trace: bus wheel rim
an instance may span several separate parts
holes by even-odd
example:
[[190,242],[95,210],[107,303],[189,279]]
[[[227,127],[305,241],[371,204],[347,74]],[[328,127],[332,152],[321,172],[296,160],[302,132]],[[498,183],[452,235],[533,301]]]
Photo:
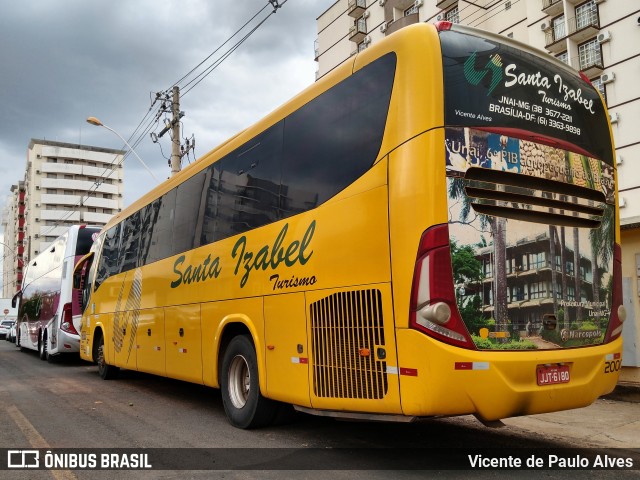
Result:
[[249,367],[246,359],[242,355],[237,355],[231,362],[229,369],[229,397],[234,407],[240,409],[246,405],[250,389],[250,380],[251,380]]

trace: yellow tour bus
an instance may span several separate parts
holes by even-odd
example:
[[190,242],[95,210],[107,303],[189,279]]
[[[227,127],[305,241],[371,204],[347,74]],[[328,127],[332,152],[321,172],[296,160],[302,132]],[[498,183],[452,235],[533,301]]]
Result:
[[76,268],[76,287],[83,290],[81,357],[97,363],[102,378],[114,378],[121,367],[220,388],[226,415],[232,425],[246,429],[270,424],[285,409],[330,416],[407,421],[421,417],[473,414],[486,424],[506,417],[584,407],[616,387],[622,352],[621,262],[614,154],[608,114],[600,96],[586,77],[547,55],[502,36],[443,22],[406,27],[354,56],[280,108],[201,158],[129,206],[105,225],[93,249]]

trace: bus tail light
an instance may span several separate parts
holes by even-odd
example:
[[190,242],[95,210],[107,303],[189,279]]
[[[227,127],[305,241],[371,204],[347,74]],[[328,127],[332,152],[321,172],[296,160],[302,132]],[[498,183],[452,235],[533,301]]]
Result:
[[619,337],[622,331],[623,325],[626,318],[626,310],[623,304],[622,291],[621,252],[621,248],[619,244],[615,242],[614,247],[613,280],[613,294],[609,326],[605,338],[605,344]]
[[71,334],[78,335],[78,333],[73,324],[72,307],[72,303],[66,303],[63,308],[62,320],[60,326],[61,330]]
[[410,309],[410,326],[431,336],[447,343],[471,349],[476,349],[464,324],[457,308],[454,288],[449,241],[448,224],[433,226],[424,232],[420,242],[414,273]]
[[438,32],[451,30],[453,23],[449,21],[439,21],[435,23],[436,29]]

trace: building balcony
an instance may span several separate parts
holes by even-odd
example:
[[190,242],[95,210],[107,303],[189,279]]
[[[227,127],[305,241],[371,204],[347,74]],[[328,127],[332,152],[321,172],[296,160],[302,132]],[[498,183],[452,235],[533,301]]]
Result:
[[594,55],[593,58],[586,58],[575,57],[571,59],[571,66],[577,70],[582,71],[587,77],[591,78],[599,76],[604,70],[603,62],[599,56]]
[[575,17],[568,19],[567,23],[568,29],[568,37],[578,43],[596,35],[600,31],[599,23],[599,19],[596,15],[589,19],[585,16],[580,18]]
[[73,210],[41,210],[39,214],[40,216],[34,219],[37,221],[52,221],[67,220],[76,222],[80,220],[80,212]]
[[552,28],[545,31],[545,48],[551,52],[556,54],[567,50],[566,39],[566,34],[564,30],[558,31]]
[[367,34],[366,22],[364,19],[359,19],[355,24],[351,26],[349,33],[349,40],[353,42],[358,43],[362,42]]
[[61,179],[42,178],[41,184],[41,188],[52,189],[59,189],[66,190],[64,189],[83,191],[96,191],[100,193],[116,194],[120,193],[120,188],[119,184],[114,184],[102,183],[96,187],[96,182],[89,180]]
[[360,18],[363,14],[366,9],[366,0],[349,0],[348,5],[347,14],[352,17],[356,18]]
[[562,0],[542,0],[542,10],[546,15],[551,16],[555,16],[559,13],[563,11],[563,4]]
[[449,8],[455,4],[457,4],[458,0],[437,0],[436,3],[436,7],[442,10],[448,9]]
[[402,17],[394,21],[389,24],[385,33],[389,35],[400,29],[412,24],[419,22],[419,13],[414,13],[409,15]]
[[568,19],[565,28],[561,25],[549,28],[545,33],[545,47],[550,51],[554,53],[559,53],[567,49],[564,40],[568,38],[577,43],[579,43],[591,37],[594,37],[599,31],[599,20],[597,16],[591,18],[583,17],[575,17]]

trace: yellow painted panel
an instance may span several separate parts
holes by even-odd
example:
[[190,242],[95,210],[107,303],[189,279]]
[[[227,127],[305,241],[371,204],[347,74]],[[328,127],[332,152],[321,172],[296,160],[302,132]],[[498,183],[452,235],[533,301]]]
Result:
[[121,311],[113,314],[112,326],[111,334],[113,339],[114,365],[129,369],[136,369],[136,362],[137,350],[135,346],[137,324],[136,323],[138,311]]
[[201,338],[202,332],[201,327],[200,304],[166,307],[164,312],[165,320],[166,373],[169,377],[196,383],[203,383],[202,370]]
[[166,375],[165,359],[166,355],[164,313],[164,309],[160,308],[150,309],[139,311],[139,322],[136,335],[137,353],[137,366],[138,370],[159,375]]
[[307,324],[305,312],[305,298],[304,293],[289,294],[266,297],[264,302],[265,328],[265,349],[267,388],[267,395],[271,398],[285,402],[309,407],[309,369],[308,361],[309,353],[307,343]]

